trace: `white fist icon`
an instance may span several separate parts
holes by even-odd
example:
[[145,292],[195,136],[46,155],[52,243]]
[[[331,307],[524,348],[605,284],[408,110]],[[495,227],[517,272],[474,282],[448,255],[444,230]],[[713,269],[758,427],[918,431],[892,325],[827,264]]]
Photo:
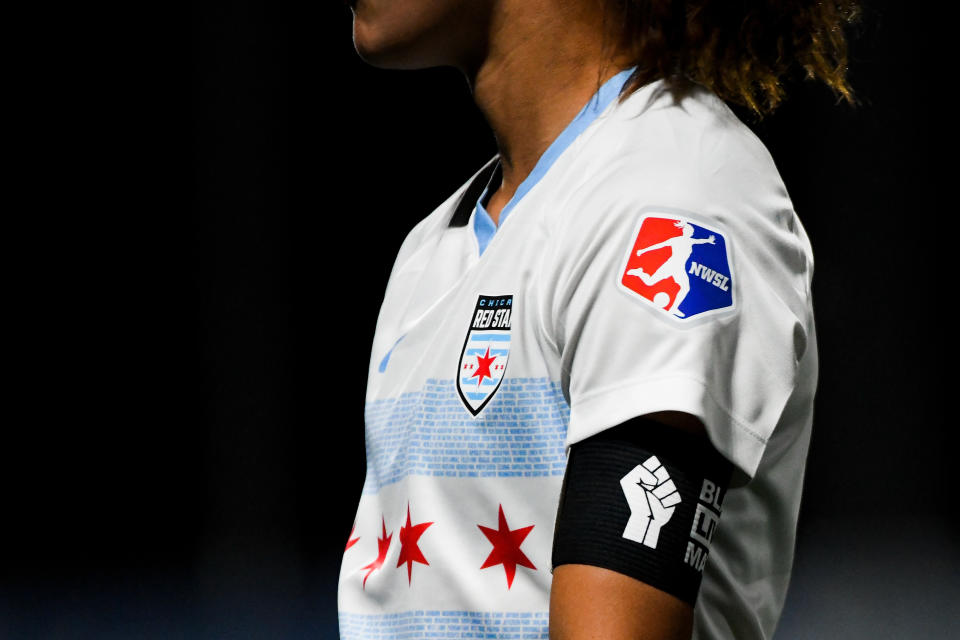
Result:
[[642,465],[638,465],[621,479],[621,485],[631,511],[631,515],[623,532],[623,537],[656,549],[660,530],[672,517],[675,506],[681,502],[680,496],[666,469],[662,466],[656,456],[651,456]]

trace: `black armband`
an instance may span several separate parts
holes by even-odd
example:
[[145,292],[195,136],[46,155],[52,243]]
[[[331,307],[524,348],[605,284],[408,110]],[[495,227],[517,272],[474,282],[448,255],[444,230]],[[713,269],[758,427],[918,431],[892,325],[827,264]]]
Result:
[[706,438],[644,418],[638,417],[572,445],[563,482],[554,535],[551,565],[582,564],[605,568],[627,575],[693,604],[697,596],[712,537],[719,523],[722,501],[732,473],[732,464],[718,452]]

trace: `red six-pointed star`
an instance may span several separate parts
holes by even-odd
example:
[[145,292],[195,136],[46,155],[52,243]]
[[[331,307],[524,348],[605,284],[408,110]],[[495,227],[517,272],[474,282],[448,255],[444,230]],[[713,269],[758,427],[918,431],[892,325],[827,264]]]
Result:
[[418,540],[423,534],[434,522],[424,522],[413,526],[411,522],[410,508],[408,502],[408,509],[406,525],[401,527],[399,535],[399,539],[401,546],[400,553],[397,564],[397,568],[406,562],[408,571],[408,585],[410,585],[412,580],[412,565],[415,561],[429,566],[429,563],[418,546]]
[[378,557],[372,562],[362,568],[368,570],[363,580],[363,587],[365,590],[365,583],[372,572],[382,567],[388,551],[392,537],[392,533],[388,536],[385,526],[385,521],[382,517],[382,525],[383,537],[378,539]]
[[496,530],[478,524],[478,526],[494,547],[481,567],[483,569],[502,563],[506,574],[508,589],[512,587],[517,565],[536,570],[535,566],[519,548],[534,526],[532,525],[511,531],[506,519],[501,505],[499,505],[498,529]]
[[360,537],[354,538],[352,537],[355,531],[355,523],[351,530],[349,538],[344,551],[348,550],[355,544],[359,541]]
[[488,345],[484,356],[477,356],[478,361],[477,370],[469,378],[478,377],[478,388],[482,382],[484,377],[492,378],[491,367],[497,356],[490,357],[490,349]]

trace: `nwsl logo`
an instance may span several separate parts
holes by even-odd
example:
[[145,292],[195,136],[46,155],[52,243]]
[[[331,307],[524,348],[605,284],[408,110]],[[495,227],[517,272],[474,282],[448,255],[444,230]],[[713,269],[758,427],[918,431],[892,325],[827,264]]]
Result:
[[618,284],[620,288],[665,314],[683,321],[732,308],[734,280],[731,269],[726,238],[718,230],[692,222],[687,218],[670,214],[644,214],[634,230],[632,246],[620,270]]

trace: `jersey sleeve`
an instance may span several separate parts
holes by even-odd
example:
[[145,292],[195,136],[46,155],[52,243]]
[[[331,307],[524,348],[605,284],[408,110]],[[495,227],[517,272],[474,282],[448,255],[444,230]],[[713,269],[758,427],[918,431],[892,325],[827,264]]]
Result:
[[715,448],[748,478],[753,476],[796,382],[799,361],[806,347],[813,312],[808,300],[813,255],[772,160],[733,157],[708,168],[667,161],[637,166],[627,161],[601,178],[587,181],[566,201],[542,268],[540,304],[543,331],[559,357],[561,385],[571,408],[566,447],[640,415],[661,411],[681,411],[700,417]]

